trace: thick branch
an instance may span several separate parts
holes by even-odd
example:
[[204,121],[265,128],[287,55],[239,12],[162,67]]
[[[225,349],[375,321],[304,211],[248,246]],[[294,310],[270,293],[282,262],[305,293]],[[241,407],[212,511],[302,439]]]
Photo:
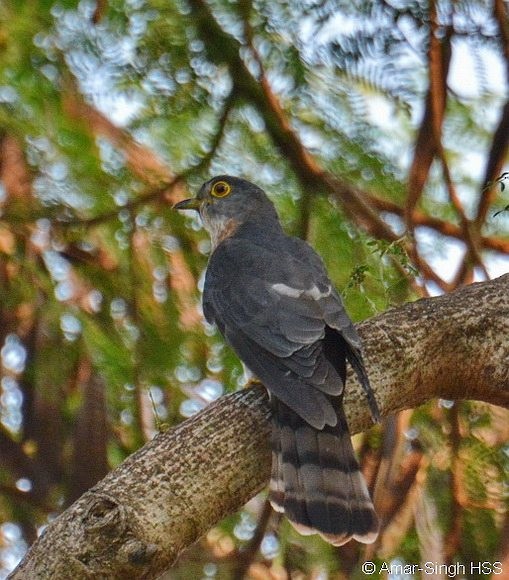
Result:
[[[270,413],[266,395],[261,387],[252,387],[225,397],[173,430],[160,434],[117,468],[48,526],[11,578],[67,579],[82,578],[155,578],[173,562],[184,548],[196,540],[224,516],[235,511],[266,485],[270,467],[268,442]],[[506,274],[494,281],[475,284],[441,297],[420,300],[380,315],[359,325],[365,346],[368,369],[383,415],[419,405],[435,397],[482,400],[509,408],[509,279]],[[371,424],[368,408],[358,382],[350,375],[345,401],[351,432],[369,428]]]

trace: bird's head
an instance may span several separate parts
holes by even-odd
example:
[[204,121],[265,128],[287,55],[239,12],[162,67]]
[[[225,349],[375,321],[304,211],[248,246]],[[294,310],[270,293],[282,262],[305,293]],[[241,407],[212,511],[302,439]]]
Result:
[[221,175],[213,178],[202,185],[196,197],[184,200],[175,205],[173,209],[182,210],[186,209],[198,211],[206,228],[210,234],[214,248],[223,239],[230,236],[242,225],[248,222],[264,224],[268,227],[274,222],[278,223],[278,218],[273,205],[263,190],[254,184],[241,178],[225,175]]

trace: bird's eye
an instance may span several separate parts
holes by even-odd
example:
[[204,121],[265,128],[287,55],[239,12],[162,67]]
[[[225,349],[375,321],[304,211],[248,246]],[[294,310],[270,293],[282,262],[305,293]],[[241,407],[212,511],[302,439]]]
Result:
[[211,190],[211,194],[215,197],[220,198],[225,197],[231,192],[231,188],[229,184],[224,181],[217,181],[213,186]]

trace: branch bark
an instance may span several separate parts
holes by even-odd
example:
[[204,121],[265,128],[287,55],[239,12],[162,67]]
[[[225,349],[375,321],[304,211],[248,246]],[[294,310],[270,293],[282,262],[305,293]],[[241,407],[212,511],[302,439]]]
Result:
[[[83,578],[156,578],[175,561],[179,553],[226,515],[235,511],[266,485],[270,473],[269,430],[270,412],[265,391],[258,385],[222,398],[199,414],[172,430],[158,435],[79,499],[55,521],[51,522],[10,578],[66,579]],[[383,415],[419,405],[432,398],[478,399],[509,408],[509,274],[492,281],[474,284],[444,296],[419,300],[387,312],[358,325],[364,341],[369,374]],[[359,384],[350,374],[345,402],[352,433],[371,427],[370,414]]]

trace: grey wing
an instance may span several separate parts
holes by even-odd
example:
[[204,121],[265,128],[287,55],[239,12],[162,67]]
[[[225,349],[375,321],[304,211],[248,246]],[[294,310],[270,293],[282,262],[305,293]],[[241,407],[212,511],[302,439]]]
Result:
[[254,374],[280,399],[312,425],[322,429],[325,424],[335,425],[337,418],[328,395],[340,395],[343,389],[343,382],[337,370],[324,355],[322,344],[327,325],[337,330],[352,348],[360,348],[360,342],[336,292],[327,277],[322,262],[307,244],[299,249],[299,254],[292,251],[286,255],[276,249],[256,248],[242,240],[231,240],[216,249],[208,268],[204,296],[204,311],[208,320],[216,322],[227,340]]
[[[366,395],[372,417],[375,422],[380,422],[380,412],[370,384],[362,354],[362,342],[353,324],[345,310],[340,296],[331,285],[332,290],[329,296],[322,299],[320,303],[326,325],[339,333],[346,343],[346,355]],[[328,281],[324,264],[316,252],[306,243],[299,239],[290,238],[293,247],[293,252],[298,252],[303,255],[310,265],[315,279]]]
[[[365,393],[369,406],[372,417],[374,422],[379,422],[381,418],[380,412],[369,381],[363,357],[362,342],[353,324],[345,310],[340,296],[332,286],[332,294],[321,302],[325,321],[327,326],[337,331],[346,342],[346,355]],[[320,271],[323,277],[327,279],[327,275],[322,260],[311,247],[300,240],[292,238],[292,242],[297,246],[300,246],[303,252],[305,253],[315,272],[317,277],[320,277]]]

